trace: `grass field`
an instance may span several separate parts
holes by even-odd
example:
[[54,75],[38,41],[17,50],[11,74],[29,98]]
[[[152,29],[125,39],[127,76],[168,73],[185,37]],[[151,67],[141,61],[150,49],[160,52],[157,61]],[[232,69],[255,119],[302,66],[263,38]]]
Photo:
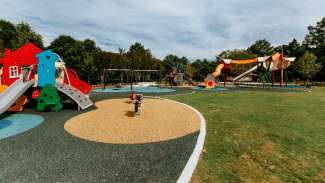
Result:
[[191,182],[254,182],[258,183],[267,182],[325,182],[325,88],[314,88],[312,92],[297,93],[265,91],[248,91],[215,93],[211,92],[203,92],[192,95],[176,96],[171,98],[188,104],[196,108],[203,113],[207,121],[207,133],[204,151],[196,171]]

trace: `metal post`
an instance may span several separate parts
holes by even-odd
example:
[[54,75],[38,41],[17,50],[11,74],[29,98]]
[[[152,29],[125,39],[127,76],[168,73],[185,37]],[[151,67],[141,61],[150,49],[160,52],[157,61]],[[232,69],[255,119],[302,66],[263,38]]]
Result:
[[274,87],[275,79],[275,72],[276,71],[272,70],[272,87]]
[[282,50],[281,58],[280,67],[280,86],[282,89],[283,85],[283,74],[284,76],[283,69],[283,48]]
[[286,88],[288,85],[288,73],[289,72],[285,71],[286,84]]
[[133,76],[134,72],[135,71],[131,70],[131,93],[133,93]]
[[226,88],[227,75],[225,73],[224,76],[224,88]]

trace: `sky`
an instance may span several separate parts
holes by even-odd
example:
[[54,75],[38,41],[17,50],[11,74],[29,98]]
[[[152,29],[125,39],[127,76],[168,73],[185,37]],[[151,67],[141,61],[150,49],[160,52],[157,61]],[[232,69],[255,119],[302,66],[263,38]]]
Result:
[[246,48],[259,39],[267,39],[274,45],[286,44],[294,38],[302,41],[307,32],[307,27],[314,24],[325,16],[325,0],[201,0],[82,0],[0,0],[0,18],[17,23],[23,21],[32,25],[33,29],[40,33],[43,37],[46,45],[61,34],[70,35],[77,39],[84,39],[89,38],[95,40],[98,46],[105,50],[116,52],[119,47],[126,49],[135,42],[141,42],[146,48],[150,48],[154,56],[161,59],[168,54],[174,54],[180,56],[185,56],[192,60],[205,58],[212,59],[223,50],[238,48]]

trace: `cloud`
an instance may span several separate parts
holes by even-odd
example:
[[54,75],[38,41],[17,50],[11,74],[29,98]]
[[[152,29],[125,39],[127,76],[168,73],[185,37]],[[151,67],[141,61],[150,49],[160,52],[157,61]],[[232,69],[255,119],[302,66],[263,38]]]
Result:
[[116,51],[118,47],[127,48],[134,42],[139,41],[152,50],[154,55],[161,58],[170,53],[188,57],[192,59],[201,58],[213,58],[219,52],[226,49],[239,48],[245,48],[258,39],[265,38],[275,45],[286,43],[294,38],[303,40],[308,25],[314,24],[324,16],[325,1],[315,0],[244,0],[207,0],[203,1],[191,0],[139,0],[135,1],[131,0],[58,0],[54,2],[49,0],[36,0],[30,1],[20,0],[0,1],[0,17],[15,22],[25,21],[31,24],[35,30],[42,34],[47,44],[60,34],[67,34],[79,39],[91,38],[95,40],[101,48],[111,51]]

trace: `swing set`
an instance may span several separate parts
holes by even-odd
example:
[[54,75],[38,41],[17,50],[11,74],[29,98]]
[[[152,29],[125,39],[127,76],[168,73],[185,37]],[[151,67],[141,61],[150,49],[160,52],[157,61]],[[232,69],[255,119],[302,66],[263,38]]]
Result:
[[[107,82],[114,84],[117,84],[116,87],[121,87],[127,84],[131,84],[131,91],[133,91],[133,87],[134,83],[138,84],[142,82],[142,84],[147,84],[154,85],[155,81],[157,85],[159,87],[162,81],[161,80],[161,74],[160,70],[155,70],[127,69],[104,69],[104,70],[101,77],[101,84],[102,88],[105,88]],[[119,77],[119,79],[114,79],[112,78],[117,78],[115,77]],[[120,74],[116,74],[116,72],[120,72]],[[152,76],[154,72],[154,77],[152,77]],[[152,80],[156,78],[156,80],[157,81]]]

